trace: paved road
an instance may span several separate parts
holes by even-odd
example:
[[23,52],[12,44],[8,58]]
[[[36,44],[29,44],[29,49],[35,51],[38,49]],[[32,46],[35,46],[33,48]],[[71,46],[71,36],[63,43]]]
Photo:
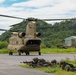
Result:
[[2,55],[1,53],[0,58],[0,75],[50,75],[52,74],[45,73],[40,71],[27,69],[26,68],[22,68],[17,65],[21,64],[19,63],[25,61],[26,60],[27,61],[31,61],[34,57],[43,58],[48,61],[50,61],[54,59],[57,59],[59,62],[61,59],[65,59],[68,58],[72,60],[74,59],[74,55],[76,58],[76,54],[42,54],[41,56],[37,55],[33,55],[27,56],[25,55],[19,56],[15,54],[12,56],[7,55],[9,54],[4,54]]

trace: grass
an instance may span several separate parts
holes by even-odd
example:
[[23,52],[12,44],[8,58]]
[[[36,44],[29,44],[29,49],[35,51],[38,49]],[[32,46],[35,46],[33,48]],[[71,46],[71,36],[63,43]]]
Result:
[[53,48],[44,48],[46,49],[41,49],[41,53],[47,54],[47,53],[51,54],[49,53],[76,53],[76,48],[71,48],[65,49]]
[[[5,48],[1,49],[0,50],[0,54],[7,54],[11,51]],[[15,53],[17,53],[17,51],[12,51]]]
[[59,70],[54,74],[57,75],[76,75],[76,72],[70,72]]
[[53,73],[55,75],[76,75],[76,72],[72,72],[64,71],[60,68],[53,68],[49,67],[45,68],[47,67],[34,68],[30,67],[29,65],[23,64],[24,65],[19,65],[22,67],[31,69],[38,70],[42,71],[46,73]]
[[46,67],[48,68],[44,67],[40,67],[34,68],[26,64],[22,64],[19,66],[26,68],[37,70],[38,70],[48,73],[55,73],[58,69],[59,68],[54,68]]
[[0,54],[5,54],[9,53],[9,50],[4,48],[2,49],[0,49]]

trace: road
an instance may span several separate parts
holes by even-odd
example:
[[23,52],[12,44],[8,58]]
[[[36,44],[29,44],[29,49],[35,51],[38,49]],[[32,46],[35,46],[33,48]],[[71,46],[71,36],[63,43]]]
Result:
[[0,75],[54,75],[52,74],[45,73],[41,71],[34,70],[30,69],[32,70],[24,68],[17,66],[21,63],[19,62],[27,61],[31,61],[34,57],[43,58],[48,61],[50,61],[54,59],[56,59],[58,61],[62,60],[60,59],[64,59],[68,58],[72,60],[74,59],[74,55],[76,58],[76,54],[43,54],[40,56],[35,54],[35,55],[32,54],[28,56],[24,55],[19,56],[16,54],[12,55],[14,56],[10,56],[7,54],[0,54]]

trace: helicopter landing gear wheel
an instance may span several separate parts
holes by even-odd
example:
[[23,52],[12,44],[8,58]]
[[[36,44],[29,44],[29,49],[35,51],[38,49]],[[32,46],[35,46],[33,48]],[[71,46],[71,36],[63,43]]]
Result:
[[26,52],[26,55],[29,55],[29,52]]
[[19,55],[21,55],[21,52],[19,52]]
[[13,52],[9,52],[9,55],[13,55]]
[[39,55],[41,55],[41,52],[39,50]]

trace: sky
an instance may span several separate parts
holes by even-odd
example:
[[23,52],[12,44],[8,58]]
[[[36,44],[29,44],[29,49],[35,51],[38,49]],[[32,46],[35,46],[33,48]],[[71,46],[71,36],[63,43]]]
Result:
[[[0,14],[14,16],[24,18],[34,17],[35,18],[44,19],[59,18],[75,18],[76,16],[76,0],[0,0]],[[23,20],[15,19],[8,18],[2,17],[0,15],[0,30],[1,28],[4,29],[8,29],[11,27],[9,26],[20,22]],[[51,22],[50,22],[48,23],[53,23]]]

